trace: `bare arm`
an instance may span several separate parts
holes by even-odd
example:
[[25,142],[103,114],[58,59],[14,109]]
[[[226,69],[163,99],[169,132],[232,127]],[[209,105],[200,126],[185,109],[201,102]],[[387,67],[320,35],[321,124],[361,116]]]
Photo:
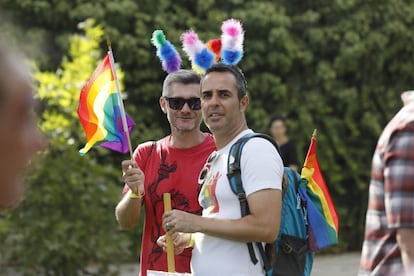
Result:
[[299,172],[299,167],[296,165],[293,164],[289,165],[289,168],[293,169],[295,172]]
[[[130,229],[138,223],[141,213],[142,197],[144,194],[144,175],[142,171],[137,167],[134,161],[126,160],[122,162],[123,177],[125,182],[130,189],[123,197],[116,207],[115,213],[117,221],[122,228],[127,230]],[[141,198],[131,198],[132,193],[141,196]]]
[[[282,196],[280,190],[270,189],[264,189],[251,194],[248,198],[248,201],[251,214],[239,219],[228,219],[208,218],[195,215],[176,210],[165,213],[163,217],[164,228],[169,228],[168,234],[172,234],[178,232],[187,232],[185,233],[201,232],[209,235],[231,240],[246,242],[260,241],[272,243],[275,240],[279,231],[281,214],[281,206]],[[167,222],[170,227],[165,227]]]
[[128,230],[137,224],[139,220],[141,211],[142,198],[130,198],[131,191],[130,189],[123,197],[116,207],[115,213],[118,223],[123,229]]
[[400,228],[397,230],[397,234],[396,236],[397,240],[401,253],[403,265],[406,272],[411,271],[413,271],[414,265],[414,228]]

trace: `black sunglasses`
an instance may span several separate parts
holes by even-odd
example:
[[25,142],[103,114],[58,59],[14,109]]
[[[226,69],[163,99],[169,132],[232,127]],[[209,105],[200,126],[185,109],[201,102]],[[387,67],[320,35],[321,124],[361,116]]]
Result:
[[196,97],[194,97],[187,99],[180,97],[164,97],[168,102],[170,108],[174,110],[181,110],[185,104],[186,103],[187,103],[191,110],[200,110],[201,108],[201,102],[200,98]]
[[203,168],[200,172],[198,182],[201,185],[203,185],[206,179],[206,177],[213,163],[217,158],[219,155],[217,151],[213,151],[208,158]]

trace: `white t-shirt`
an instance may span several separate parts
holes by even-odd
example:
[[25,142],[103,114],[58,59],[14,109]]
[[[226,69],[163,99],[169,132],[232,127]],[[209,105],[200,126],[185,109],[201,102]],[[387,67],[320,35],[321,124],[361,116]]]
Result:
[[[245,276],[265,275],[263,264],[255,245],[256,256],[259,261],[255,266],[251,261],[246,243],[228,240],[210,236],[202,233],[196,233],[191,265],[193,275],[198,276],[209,276],[213,275],[218,276],[222,275],[229,276]],[[199,202],[203,209],[202,217],[207,217],[229,219],[237,219],[241,217],[240,206],[237,196],[232,191],[227,176],[227,163],[230,147],[241,137],[248,133],[254,132],[250,129],[242,132],[223,148],[219,150],[217,158],[207,165],[210,168],[207,174],[199,196]],[[264,189],[277,189],[281,190],[281,185],[283,173],[283,163],[279,154],[273,145],[268,141],[262,138],[255,138],[248,141],[243,148],[241,159],[241,176],[243,181],[243,185],[247,197],[254,192]]]

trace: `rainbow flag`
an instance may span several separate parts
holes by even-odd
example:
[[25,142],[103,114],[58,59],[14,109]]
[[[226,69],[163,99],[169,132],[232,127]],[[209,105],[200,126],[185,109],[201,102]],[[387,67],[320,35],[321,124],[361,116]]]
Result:
[[299,193],[306,202],[307,206],[308,218],[309,246],[309,251],[317,251],[321,249],[338,243],[338,219],[336,210],[328,190],[324,179],[320,169],[316,154],[316,130],[312,137],[304,165],[301,172],[301,181],[299,189]]
[[[112,150],[124,153],[129,151],[128,137],[123,128],[120,105],[115,85],[114,74],[111,67],[109,54],[108,53],[96,69],[91,77],[82,89],[80,95],[79,104],[77,112],[85,133],[87,141],[85,147],[78,151],[82,155],[86,154],[95,144],[99,143],[99,145]],[[126,113],[126,117],[129,133],[135,124],[131,118]]]

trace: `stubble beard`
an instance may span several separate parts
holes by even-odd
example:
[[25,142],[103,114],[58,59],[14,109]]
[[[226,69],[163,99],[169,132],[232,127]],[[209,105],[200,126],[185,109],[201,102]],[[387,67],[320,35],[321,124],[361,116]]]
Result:
[[201,123],[201,119],[197,121],[196,119],[193,119],[191,123],[189,122],[184,123],[182,122],[176,122],[180,120],[178,120],[175,122],[174,129],[180,132],[190,132],[196,130],[194,129],[199,129]]

